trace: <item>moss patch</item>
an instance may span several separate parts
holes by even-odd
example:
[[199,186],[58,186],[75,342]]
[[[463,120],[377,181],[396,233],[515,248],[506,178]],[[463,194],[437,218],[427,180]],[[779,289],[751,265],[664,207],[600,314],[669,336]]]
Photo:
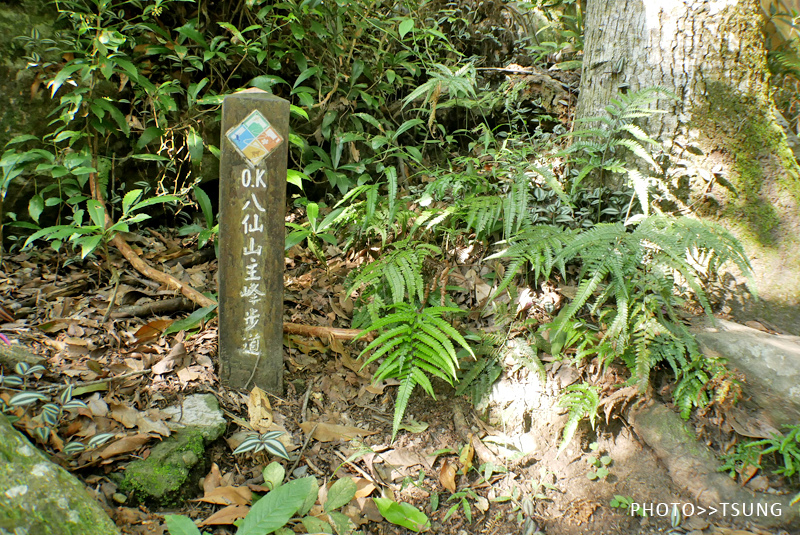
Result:
[[707,86],[707,103],[694,110],[693,125],[700,130],[713,150],[723,151],[730,159],[732,172],[730,178],[733,189],[721,215],[731,221],[735,221],[747,237],[763,246],[774,246],[786,236],[786,229],[782,229],[782,222],[788,214],[782,213],[780,207],[800,204],[800,177],[796,163],[780,128],[773,120],[769,104],[751,96],[746,96],[722,82],[709,82]]
[[25,533],[41,535],[77,535],[89,533],[96,535],[118,535],[119,531],[96,501],[86,491],[83,485],[73,476],[59,466],[52,463],[11,425],[4,416],[0,413],[0,449],[2,460],[0,464],[0,533]]
[[126,467],[125,475],[120,487],[124,492],[128,492],[135,501],[152,502],[162,506],[168,506],[180,500],[183,492],[191,487],[192,474],[203,470],[200,462],[204,457],[204,441],[202,431],[194,427],[187,427],[153,448],[147,459],[132,462]]
[[705,153],[722,161],[728,169],[729,186],[716,188],[713,193],[721,203],[715,210],[702,213],[718,219],[733,231],[744,244],[753,265],[760,301],[751,300],[742,307],[732,302],[734,316],[741,321],[762,318],[793,334],[800,334],[800,255],[796,254],[800,246],[800,169],[780,127],[774,119],[769,95],[760,96],[757,92],[746,95],[725,81],[706,81],[706,101],[694,107],[691,127],[699,132]]

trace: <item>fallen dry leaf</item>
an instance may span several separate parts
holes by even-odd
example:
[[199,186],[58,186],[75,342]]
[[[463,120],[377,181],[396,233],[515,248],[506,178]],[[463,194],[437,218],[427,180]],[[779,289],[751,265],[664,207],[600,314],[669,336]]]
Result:
[[472,466],[472,462],[474,455],[475,451],[472,442],[474,436],[470,435],[470,441],[467,445],[467,447],[463,448],[459,457],[459,461],[463,469],[463,473],[468,473]]
[[364,498],[370,495],[376,488],[375,484],[368,480],[364,478],[356,478],[357,490],[355,494],[355,498]]
[[222,477],[218,466],[216,463],[212,463],[211,467],[208,474],[204,478],[202,483],[204,491],[204,495],[209,493],[220,485],[220,481]]
[[194,501],[225,505],[249,505],[252,501],[252,493],[249,488],[245,487],[227,486],[213,488],[210,492],[205,493],[202,498],[194,499],[189,501]]
[[299,426],[307,436],[311,432],[315,425],[317,426],[312,438],[321,442],[330,442],[336,440],[343,440],[348,441],[354,438],[373,435],[378,433],[378,431],[372,431],[359,428],[352,426],[346,426],[319,422],[321,423],[307,421],[299,424]]
[[131,428],[137,425],[137,421],[140,415],[139,411],[124,404],[112,403],[110,405],[110,412],[109,416],[120,423],[127,428]]
[[141,433],[149,433],[153,432],[165,437],[170,436],[171,432],[164,422],[160,420],[154,420],[147,417],[142,414],[140,414],[136,422],[138,429]]
[[252,429],[260,433],[265,433],[269,428],[273,420],[271,405],[266,393],[256,386],[251,391],[247,401],[248,415],[249,422]]
[[198,527],[213,525],[230,525],[237,520],[245,517],[251,508],[244,505],[230,505],[213,514],[198,525]]
[[135,451],[150,440],[149,435],[140,434],[128,436],[114,442],[93,456],[96,459],[108,459],[115,456]]
[[137,330],[134,334],[137,343],[153,340],[161,336],[161,335],[174,320],[165,320],[155,320],[148,323]]
[[445,459],[439,472],[439,480],[443,487],[452,493],[455,493],[457,488],[455,480],[456,474],[456,467]]

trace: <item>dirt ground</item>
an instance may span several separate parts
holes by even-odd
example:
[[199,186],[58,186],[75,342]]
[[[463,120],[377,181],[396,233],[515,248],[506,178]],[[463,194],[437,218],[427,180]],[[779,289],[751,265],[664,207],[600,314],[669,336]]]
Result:
[[[594,428],[584,421],[565,450],[557,455],[567,411],[558,405],[559,394],[581,374],[599,374],[590,366],[579,369],[551,359],[545,362],[546,381],[523,369],[504,372],[488,400],[475,408],[446,385],[438,384],[436,401],[419,393],[413,396],[405,416],[405,427],[391,443],[395,382],[372,383],[370,373],[356,359],[363,345],[285,335],[285,393],[271,398],[273,424],[286,431],[285,444],[298,459],[291,476],[315,475],[322,482],[351,476],[366,493],[343,510],[368,535],[409,533],[383,520],[369,497],[382,494],[414,505],[431,518],[431,533],[498,535],[644,535],[669,532],[696,535],[777,535],[752,526],[713,524],[694,516],[673,527],[669,515],[642,517],[611,505],[615,498],[649,504],[693,501],[674,486],[664,468],[622,418],[598,419]],[[165,534],[163,514],[178,512],[205,523],[205,530],[218,535],[236,532],[229,519],[217,523],[207,521],[224,507],[203,501],[203,484],[260,487],[263,467],[271,460],[262,454],[232,456],[247,417],[247,392],[229,391],[219,384],[215,319],[187,333],[162,334],[174,320],[186,316],[179,299],[175,309],[152,313],[152,304],[176,297],[118,264],[122,273],[117,290],[98,266],[66,264],[54,252],[41,251],[7,256],[0,280],[0,301],[5,319],[1,331],[14,343],[47,357],[48,370],[38,381],[38,387],[70,381],[82,386],[114,376],[107,389],[87,394],[83,400],[109,409],[104,416],[86,412],[60,430],[61,435],[86,438],[101,432],[113,432],[118,443],[133,435],[147,437],[107,456],[66,457],[58,440],[39,445],[57,461],[80,476],[125,534]],[[166,407],[195,392],[214,392],[230,423],[223,438],[209,446],[198,485],[186,492],[190,499],[169,510],[128,502],[108,477],[134,458],[145,457],[160,438],[156,409]],[[285,321],[348,327],[353,304],[343,293],[343,281],[358,260],[332,255],[326,270],[300,249],[287,260]],[[202,289],[214,289],[216,262],[193,252],[176,238],[160,235],[143,238],[140,247],[148,261]],[[463,304],[479,301],[480,274],[463,269]],[[609,473],[592,481],[588,475],[600,466]],[[24,420],[17,426],[30,432],[36,423]],[[282,461],[288,472],[294,463]]]

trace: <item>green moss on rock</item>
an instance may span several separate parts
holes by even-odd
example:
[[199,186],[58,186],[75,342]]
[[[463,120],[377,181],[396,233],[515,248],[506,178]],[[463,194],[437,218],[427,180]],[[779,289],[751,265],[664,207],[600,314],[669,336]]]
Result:
[[124,492],[128,492],[135,501],[155,502],[160,505],[169,505],[175,502],[191,484],[193,471],[199,472],[202,468],[198,464],[204,457],[204,439],[202,429],[195,427],[187,427],[153,448],[147,459],[134,461],[127,466],[120,487]]
[[14,429],[5,417],[0,413],[0,503],[0,533],[24,533],[42,535],[82,535],[88,533],[95,535],[118,535],[119,531],[100,506],[77,479],[62,468],[52,463],[24,437]]

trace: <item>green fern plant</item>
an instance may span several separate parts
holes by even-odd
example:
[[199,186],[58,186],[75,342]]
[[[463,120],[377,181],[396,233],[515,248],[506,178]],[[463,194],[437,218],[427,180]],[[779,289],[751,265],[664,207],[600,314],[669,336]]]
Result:
[[[691,291],[709,315],[711,308],[703,288],[703,274],[708,266],[718,267],[730,260],[744,273],[750,273],[749,262],[740,243],[730,234],[717,226],[688,218],[672,218],[664,216],[650,216],[632,229],[621,224],[601,224],[576,236],[558,255],[557,261],[566,263],[580,259],[582,266],[576,296],[562,314],[565,321],[573,318],[585,305],[608,326],[603,339],[610,342],[618,357],[630,350],[633,354],[627,361],[641,387],[646,386],[652,364],[663,359],[663,354],[653,354],[653,343],[659,337],[689,340],[689,335],[680,326],[677,309],[682,303],[675,291],[676,287]],[[697,264],[694,260],[699,255],[705,258],[706,267]]]
[[[649,88],[627,94],[619,94],[605,107],[606,115],[584,118],[579,121],[588,127],[566,135],[573,140],[569,146],[556,155],[567,159],[569,166],[570,193],[575,194],[581,187],[584,180],[591,175],[596,175],[596,182],[604,186],[610,182],[619,183],[619,178],[612,181],[606,180],[611,176],[629,175],[631,155],[646,163],[655,173],[661,173],[662,169],[651,154],[651,148],[660,146],[658,142],[647,134],[641,127],[635,124],[637,120],[650,117],[664,111],[651,108],[651,104],[660,98],[675,96],[661,88]],[[648,210],[649,201],[641,197],[651,182],[651,178],[635,174],[630,177],[643,210]]]
[[477,359],[464,364],[455,395],[460,396],[468,394],[471,400],[473,405],[478,405],[483,398],[490,392],[493,385],[502,373],[503,369],[496,353],[483,354],[476,350]]
[[572,439],[580,422],[584,419],[588,418],[593,429],[594,428],[600,401],[599,396],[599,392],[596,386],[585,383],[578,383],[566,387],[559,401],[559,405],[568,409],[569,415],[562,433],[562,441],[556,455],[560,455]]
[[411,300],[416,298],[421,304],[424,298],[425,284],[422,274],[424,261],[428,256],[441,254],[441,249],[434,245],[417,241],[403,240],[392,244],[393,251],[385,253],[383,257],[365,266],[350,286],[348,294],[363,286],[367,286],[370,292],[377,292],[382,286],[389,289],[392,303],[397,304],[404,302],[407,294]]
[[538,225],[526,229],[516,235],[506,242],[506,247],[497,253],[487,257],[487,260],[498,259],[507,259],[508,263],[505,269],[505,275],[493,295],[496,296],[503,292],[520,272],[528,265],[535,282],[549,277],[554,267],[558,269],[562,274],[566,273],[565,265],[559,256],[565,246],[574,238],[574,231],[553,225]]
[[407,303],[399,302],[388,307],[392,312],[374,322],[361,333],[361,337],[375,331],[381,332],[360,354],[359,359],[372,351],[362,368],[382,358],[382,362],[372,376],[375,382],[394,377],[401,382],[395,402],[392,441],[396,435],[414,388],[419,385],[435,399],[435,395],[428,374],[441,379],[452,385],[456,379],[459,365],[454,342],[474,357],[474,353],[465,339],[452,325],[442,318],[442,314],[463,312],[459,309],[451,307],[428,307],[417,310]]

